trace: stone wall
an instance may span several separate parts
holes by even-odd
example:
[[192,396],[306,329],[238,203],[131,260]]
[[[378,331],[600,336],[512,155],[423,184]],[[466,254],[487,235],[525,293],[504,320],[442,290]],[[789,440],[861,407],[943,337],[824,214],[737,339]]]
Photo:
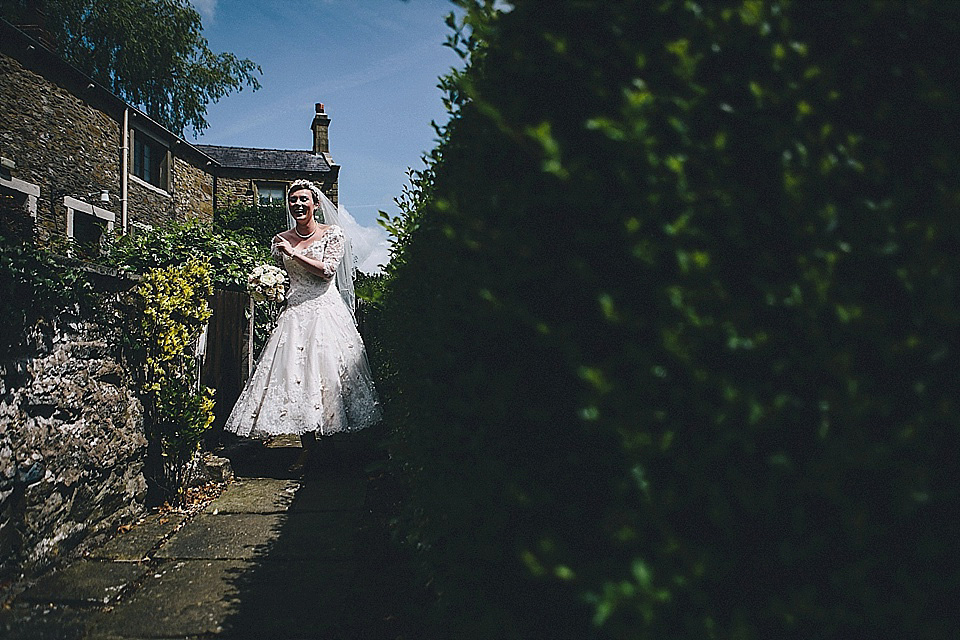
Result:
[[174,164],[175,184],[174,188],[176,196],[178,209],[205,220],[212,221],[213,215],[213,180],[212,176],[187,162],[179,158],[175,158]]
[[253,181],[247,178],[239,179],[218,177],[216,181],[216,206],[219,208],[227,207],[238,202],[246,206],[253,206],[255,203],[253,192]]
[[182,220],[183,216],[177,216],[174,198],[170,193],[143,182],[131,175],[128,184],[128,219],[130,224],[137,223],[145,224],[155,227],[160,226],[171,220]]
[[339,204],[338,193],[338,184],[337,175],[335,174],[328,179],[323,181],[319,181],[318,184],[323,192],[333,203],[337,205]]
[[120,193],[121,125],[102,112],[89,106],[74,95],[24,67],[8,56],[0,55],[0,94],[2,101],[0,112],[0,155],[16,162],[15,177],[41,187],[38,203],[38,237],[45,239],[53,235],[66,237],[66,210],[63,203],[64,196],[89,200],[89,194],[108,189],[113,197],[110,203],[90,202],[110,211],[120,220]]
[[[12,57],[0,54],[0,156],[14,160],[16,167],[10,175],[39,187],[37,236],[44,242],[52,236],[67,237],[65,196],[88,202],[115,215],[115,229],[121,226],[122,120],[94,107],[42,75],[25,67]],[[158,189],[130,175],[128,179],[128,221],[158,226],[170,220],[183,220],[191,216],[212,221],[213,203],[213,179],[210,174],[174,154],[171,169],[171,191]],[[109,190],[110,203],[99,202],[100,190]]]
[[112,354],[101,329],[89,319],[63,315],[31,333],[29,352],[0,363],[0,584],[20,574],[32,575],[58,558],[97,543],[144,513],[147,488],[142,469],[146,451],[141,409],[128,374]]
[[[254,186],[255,180],[247,178],[218,177],[215,182],[216,186],[216,207],[226,207],[233,203],[240,202],[250,207],[255,204]],[[338,186],[337,173],[331,172],[330,176],[323,180],[314,180],[321,190],[334,204],[338,204]],[[288,184],[292,181],[304,177],[295,173],[273,174],[268,177],[261,178],[265,182],[284,182]]]
[[213,177],[185,160],[174,156],[171,169],[171,191],[159,189],[131,175],[128,182],[129,198],[128,211],[129,221],[146,224],[156,227],[170,221],[182,222],[189,218],[198,218],[212,222],[213,214]]

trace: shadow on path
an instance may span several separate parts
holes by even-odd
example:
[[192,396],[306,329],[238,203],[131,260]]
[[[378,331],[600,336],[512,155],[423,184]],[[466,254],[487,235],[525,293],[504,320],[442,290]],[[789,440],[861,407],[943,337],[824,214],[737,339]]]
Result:
[[331,443],[338,454],[322,456],[319,464],[299,478],[287,469],[300,452],[297,438],[277,438],[267,444],[249,443],[227,451],[238,479],[196,516],[152,516],[88,556],[49,576],[24,593],[7,612],[0,612],[0,637],[29,639],[88,639],[207,638],[293,640],[377,640],[424,639],[418,620],[431,604],[426,588],[418,587],[412,565],[390,541],[390,522],[399,508],[395,481],[377,470],[379,429],[322,440],[328,455]]
[[[245,567],[226,567],[227,580],[236,591],[238,607],[223,620],[223,638],[418,638],[415,619],[425,602],[416,602],[411,566],[390,548],[387,532],[390,505],[379,500],[378,475],[366,471],[377,458],[372,438],[357,435],[321,440],[321,448],[335,447],[336,455],[322,455],[317,465],[305,472],[300,488],[272,522],[272,539],[256,552]],[[286,467],[300,449],[280,449],[255,451],[249,459],[238,457],[233,466],[240,477],[288,478]]]

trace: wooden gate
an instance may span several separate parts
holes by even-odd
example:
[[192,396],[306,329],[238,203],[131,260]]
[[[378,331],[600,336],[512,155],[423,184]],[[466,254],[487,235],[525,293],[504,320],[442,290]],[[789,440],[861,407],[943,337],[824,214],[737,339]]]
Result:
[[252,314],[247,313],[250,308],[250,298],[245,292],[226,290],[216,290],[210,303],[213,313],[208,323],[205,353],[201,370],[201,384],[216,389],[215,419],[207,439],[208,444],[213,445],[219,442],[225,422],[238,398],[252,366]]

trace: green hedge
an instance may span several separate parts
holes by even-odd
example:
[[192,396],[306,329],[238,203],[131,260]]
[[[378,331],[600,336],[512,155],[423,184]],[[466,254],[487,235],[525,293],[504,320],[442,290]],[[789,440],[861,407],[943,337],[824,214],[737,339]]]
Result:
[[402,248],[395,257],[380,324],[392,371],[385,381],[394,436],[392,456],[410,477],[411,495],[404,529],[437,593],[436,636],[466,638],[947,638],[945,611],[960,580],[952,544],[958,535],[958,267],[954,255],[960,243],[960,89],[955,68],[960,38],[954,5],[929,2],[591,2],[530,0],[494,16],[468,3],[470,68],[448,81],[453,118],[429,167],[428,187],[408,211]]
[[[214,288],[221,289],[245,290],[249,274],[257,265],[276,262],[269,254],[270,238],[283,228],[285,213],[281,206],[244,206],[236,203],[218,213],[213,226],[198,219],[170,223],[157,228],[113,239],[109,245],[103,261],[125,272],[142,273],[149,269],[184,264],[193,258],[201,257],[207,260]],[[272,302],[254,305],[254,352],[259,353],[275,324],[281,306]]]
[[233,202],[216,212],[216,228],[222,231],[235,232],[246,236],[258,246],[269,249],[273,236],[287,229],[287,218],[286,207],[283,203],[275,204],[262,204],[250,205],[240,202]]

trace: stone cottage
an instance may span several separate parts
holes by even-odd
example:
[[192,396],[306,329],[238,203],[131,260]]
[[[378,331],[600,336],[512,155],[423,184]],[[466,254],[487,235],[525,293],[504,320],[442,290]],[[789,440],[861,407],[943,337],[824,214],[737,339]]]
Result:
[[[305,177],[316,182],[335,203],[339,168],[330,157],[328,139],[329,118],[319,102],[312,122],[313,142],[311,150],[278,150],[191,144],[81,73],[39,42],[7,22],[0,20],[0,195],[15,203],[13,211],[22,213],[42,244],[55,237],[69,237],[83,244],[94,245],[105,231],[131,232],[139,227],[195,217],[211,221],[216,208],[239,200],[251,204],[282,199],[283,188],[293,179]],[[8,205],[4,215],[14,215]]]
[[311,127],[313,131],[313,149],[305,151],[250,148],[198,144],[194,146],[216,162],[213,177],[214,208],[238,201],[248,205],[283,202],[286,187],[294,180],[305,177],[315,182],[334,203],[338,203],[338,184],[339,166],[334,163],[329,151],[328,134],[330,119],[326,114],[322,103],[316,103],[315,114]]

